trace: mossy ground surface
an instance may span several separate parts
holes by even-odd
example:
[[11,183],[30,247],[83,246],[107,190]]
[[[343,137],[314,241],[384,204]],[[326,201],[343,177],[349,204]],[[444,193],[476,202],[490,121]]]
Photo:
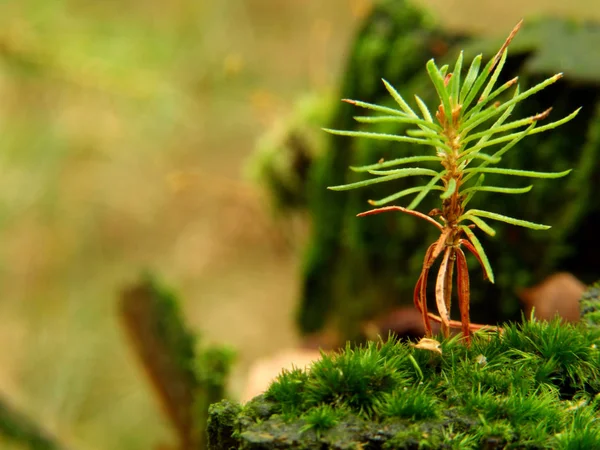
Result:
[[459,336],[441,342],[442,355],[391,339],[324,355],[309,371],[297,370],[283,372],[263,395],[242,406],[229,403],[213,405],[210,413],[209,448],[269,449],[273,448],[372,449],[451,449],[506,448],[587,449],[600,448],[600,332],[597,327],[564,324],[557,320],[550,323],[531,321],[506,326],[502,334],[482,333],[475,335],[469,348],[464,345]]

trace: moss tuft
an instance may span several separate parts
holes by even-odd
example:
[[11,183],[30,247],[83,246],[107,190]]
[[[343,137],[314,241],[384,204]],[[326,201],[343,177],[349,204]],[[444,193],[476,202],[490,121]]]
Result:
[[432,419],[440,416],[440,403],[436,398],[432,389],[424,385],[420,385],[413,389],[406,387],[396,390],[391,394],[386,394],[381,403],[381,407],[377,410],[382,417],[394,417],[421,420],[419,419]]
[[343,417],[348,415],[348,411],[342,408],[334,408],[330,405],[324,404],[313,408],[303,415],[302,418],[306,423],[301,429],[302,433],[309,430],[314,430],[317,434],[318,437],[322,431],[330,429],[337,425]]
[[297,410],[301,407],[305,389],[305,385],[308,380],[308,375],[300,369],[296,368],[290,371],[284,370],[270,386],[265,394],[266,398],[277,403],[280,412],[285,413],[293,412]]
[[331,355],[324,355],[321,360],[314,363],[308,379],[304,393],[304,401],[307,406],[318,405],[324,403],[343,405],[360,414],[370,417],[378,403],[384,400],[384,395],[393,391],[398,387],[401,379],[400,374],[393,370],[393,364],[384,361],[381,357],[375,344],[372,343],[363,348],[353,349],[348,345],[345,351]]
[[572,418],[566,430],[558,435],[555,440],[555,448],[558,450],[578,450],[600,448],[600,427],[594,423],[598,421],[598,416],[588,409],[584,409],[576,412]]

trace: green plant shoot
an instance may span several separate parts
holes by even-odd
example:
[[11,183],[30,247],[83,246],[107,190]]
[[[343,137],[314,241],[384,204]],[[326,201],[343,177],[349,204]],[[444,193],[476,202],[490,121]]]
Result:
[[[432,150],[416,156],[409,156],[351,169],[357,172],[365,172],[376,177],[354,183],[328,188],[334,190],[347,190],[396,180],[403,177],[422,176],[430,177],[430,181],[423,185],[402,190],[382,199],[368,202],[378,208],[358,214],[364,216],[389,211],[399,211],[421,218],[439,229],[440,237],[426,251],[421,273],[414,290],[414,304],[421,313],[427,335],[432,336],[431,320],[440,323],[443,336],[448,336],[451,328],[461,328],[466,342],[470,344],[470,331],[482,327],[469,322],[470,291],[468,269],[462,246],[473,254],[483,268],[485,277],[494,283],[494,275],[483,248],[474,231],[478,229],[491,236],[496,233],[487,221],[498,221],[535,230],[546,230],[549,226],[478,209],[469,209],[468,204],[477,192],[484,191],[502,194],[521,194],[531,191],[532,185],[518,188],[484,185],[485,175],[489,173],[532,178],[558,178],[566,176],[570,171],[556,172],[543,172],[497,167],[505,153],[513,149],[526,136],[551,130],[573,119],[580,109],[559,120],[539,125],[550,114],[551,108],[532,116],[510,121],[511,113],[519,103],[560,79],[562,74],[557,74],[521,93],[516,78],[496,87],[499,76],[507,57],[508,46],[521,26],[522,21],[517,24],[495,56],[481,69],[482,54],[475,57],[467,70],[463,71],[463,53],[459,55],[452,72],[448,72],[448,66],[438,67],[432,58],[427,64],[426,68],[439,98],[439,104],[433,117],[425,102],[415,95],[417,109],[413,109],[390,83],[383,80],[384,85],[398,105],[399,109],[353,100],[343,100],[353,105],[373,111],[382,115],[355,117],[357,121],[365,123],[397,122],[415,126],[402,135],[360,131],[324,130],[335,135],[413,143]],[[441,255],[441,261],[435,284],[435,296],[438,315],[428,312],[426,295],[428,275],[433,264]],[[441,191],[441,206],[426,214],[415,210],[431,191]],[[449,316],[455,268],[457,290],[461,321],[451,320]],[[395,206],[381,206],[412,194],[416,194],[407,207]],[[439,170],[405,166],[426,161],[439,161]],[[508,91],[514,87],[512,95],[507,97]]]

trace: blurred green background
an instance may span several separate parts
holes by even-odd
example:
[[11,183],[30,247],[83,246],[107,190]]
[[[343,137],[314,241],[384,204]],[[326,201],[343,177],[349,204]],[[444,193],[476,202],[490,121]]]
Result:
[[[296,343],[293,319],[297,288],[297,266],[301,237],[290,243],[288,231],[272,219],[260,188],[243,174],[257,138],[287,115],[303,92],[334,90],[354,28],[369,9],[369,0],[138,0],[91,2],[68,0],[11,0],[0,2],[0,168],[1,174],[0,209],[0,393],[74,447],[82,449],[148,449],[171,441],[171,432],[120,327],[116,313],[117,292],[145,267],[162,274],[187,299],[184,307],[189,323],[209,341],[230,344],[240,350],[231,390],[234,395],[241,393],[246,369],[254,359]],[[594,0],[510,0],[487,2],[472,0],[421,0],[446,27],[486,33],[506,33],[520,17],[541,13],[600,19],[600,5]],[[0,439],[0,448],[14,448]]]

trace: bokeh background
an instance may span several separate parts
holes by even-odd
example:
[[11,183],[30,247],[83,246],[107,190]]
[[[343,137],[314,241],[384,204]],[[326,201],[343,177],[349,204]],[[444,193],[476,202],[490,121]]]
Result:
[[[370,0],[138,0],[91,2],[71,0],[6,0],[0,4],[0,393],[60,437],[78,449],[148,449],[171,440],[171,432],[120,327],[115,308],[120,289],[146,268],[156,271],[182,294],[187,321],[206,341],[231,344],[239,353],[230,391],[239,396],[249,364],[259,357],[297,343],[293,321],[303,232],[289,233],[290,223],[275,219],[258,184],[247,176],[247,161],[259,136],[287,116],[303,93],[334,91],[354,29],[370,8]],[[420,0],[444,26],[483,33],[505,33],[524,15],[547,13],[600,20],[600,4],[594,0],[509,0],[485,2],[473,0]],[[0,439],[0,448],[19,448]]]

